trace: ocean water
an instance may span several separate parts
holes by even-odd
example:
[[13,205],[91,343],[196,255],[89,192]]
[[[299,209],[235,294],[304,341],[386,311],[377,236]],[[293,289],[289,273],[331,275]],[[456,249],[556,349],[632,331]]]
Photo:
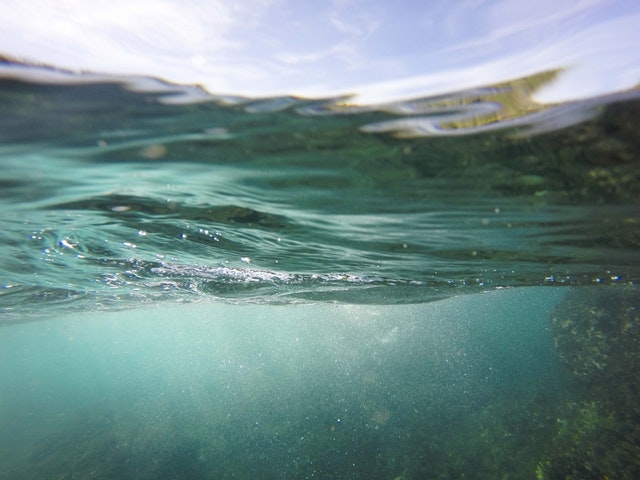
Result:
[[640,476],[640,409],[637,404],[640,366],[640,241],[639,90],[543,107],[528,95],[558,74],[551,71],[473,90],[370,107],[349,104],[348,99],[252,98],[218,96],[152,79],[82,76],[6,63],[0,79],[0,250],[0,479],[541,479],[631,479]]

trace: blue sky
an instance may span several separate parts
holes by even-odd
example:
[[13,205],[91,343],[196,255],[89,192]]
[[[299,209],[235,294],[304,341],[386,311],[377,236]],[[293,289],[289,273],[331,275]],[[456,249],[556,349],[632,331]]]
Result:
[[121,75],[149,75],[180,83],[200,84],[213,93],[258,96],[293,94],[316,97],[355,94],[358,103],[375,103],[442,93],[494,83],[556,67],[567,68],[557,83],[539,94],[542,101],[556,101],[587,97],[627,88],[640,83],[640,1],[631,0],[325,0],[4,0],[0,22],[0,53],[70,69]]

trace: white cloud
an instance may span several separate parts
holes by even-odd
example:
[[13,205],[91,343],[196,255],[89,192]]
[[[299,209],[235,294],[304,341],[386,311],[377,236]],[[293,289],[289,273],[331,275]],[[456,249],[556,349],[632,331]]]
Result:
[[345,34],[351,37],[365,38],[374,33],[379,26],[381,21],[373,17],[352,19],[338,11],[335,11],[330,14],[329,19],[331,25],[337,29],[340,33]]
[[558,83],[544,92],[544,100],[586,96],[631,86],[639,81],[640,57],[634,47],[639,44],[640,5],[622,0],[542,0],[525,4],[520,0],[469,0],[465,2],[423,2],[371,0],[338,0],[322,3],[287,0],[4,0],[0,20],[0,53],[75,70],[155,76],[176,82],[204,84],[213,93],[249,95],[300,94],[311,96],[334,96],[356,91],[361,101],[369,103],[441,93],[499,82],[550,68],[569,67]]
[[[227,55],[240,48],[244,39],[234,34],[241,28],[253,28],[262,10],[269,6],[269,2],[259,1],[228,2],[221,0],[207,2],[159,0],[138,0],[134,2],[126,0],[65,1],[43,0],[26,2],[10,0],[3,5],[3,14],[0,18],[0,38],[6,54],[55,64],[65,68],[122,73],[136,73],[159,74],[162,68],[160,63],[171,57],[176,65],[195,56]],[[141,67],[151,70],[142,73]]]

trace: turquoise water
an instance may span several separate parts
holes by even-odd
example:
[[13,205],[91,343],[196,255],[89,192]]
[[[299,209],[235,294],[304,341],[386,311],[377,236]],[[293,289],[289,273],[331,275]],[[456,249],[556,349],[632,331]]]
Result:
[[[202,304],[186,307],[151,307],[132,313],[79,314],[21,325],[2,331],[2,350],[2,384],[9,387],[2,395],[4,438],[12,440],[3,447],[3,462],[26,458],[16,469],[35,478],[57,478],[54,474],[74,471],[89,478],[132,478],[396,478],[429,478],[430,471],[495,476],[512,467],[514,475],[534,470],[545,449],[542,441],[549,432],[549,418],[531,418],[527,412],[531,407],[549,416],[549,403],[562,393],[561,377],[546,324],[550,310],[563,293],[548,288],[541,291],[526,289],[467,296],[423,305],[383,306],[341,305],[269,306]],[[506,452],[520,456],[515,467],[504,464]],[[487,462],[477,459],[496,455]]]
[[398,479],[637,478],[640,471],[640,412],[636,404],[640,358],[638,191],[638,91],[530,110],[505,93],[536,84],[534,77],[506,85],[364,109],[339,99],[205,97],[201,92],[159,83],[141,92],[129,83],[78,77],[74,83],[37,83],[16,66],[16,73],[0,78],[0,203],[1,273],[0,308],[0,478],[241,479],[321,478]]

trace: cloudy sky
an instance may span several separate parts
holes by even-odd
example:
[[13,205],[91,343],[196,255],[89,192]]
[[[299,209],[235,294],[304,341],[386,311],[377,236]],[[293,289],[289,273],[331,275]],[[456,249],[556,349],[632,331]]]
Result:
[[358,102],[369,103],[451,92],[459,89],[485,85],[557,67],[567,68],[557,83],[540,94],[540,101],[554,101],[585,97],[627,88],[640,83],[640,4],[639,0],[213,0],[3,0],[0,21],[0,53],[16,58],[52,64],[63,68],[113,74],[156,76],[173,82],[202,85],[213,93],[258,96],[290,94],[318,97],[355,93]]

